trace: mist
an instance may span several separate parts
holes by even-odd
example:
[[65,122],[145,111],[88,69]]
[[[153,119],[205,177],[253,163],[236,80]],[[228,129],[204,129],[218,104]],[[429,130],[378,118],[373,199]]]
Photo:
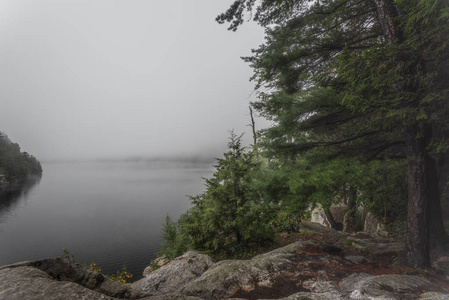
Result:
[[[225,151],[230,129],[238,133],[246,132],[243,144],[249,144],[252,140],[248,107],[250,101],[255,100],[253,83],[248,82],[253,70],[239,57],[250,55],[250,50],[263,42],[263,30],[250,21],[237,32],[227,31],[227,26],[217,24],[214,20],[217,15],[225,11],[233,1],[188,0],[160,1],[135,0],[129,1],[95,0],[1,0],[0,5],[0,129],[22,148],[42,161],[85,159],[112,159],[158,157],[216,157]],[[263,127],[266,122],[256,118],[256,126]]]

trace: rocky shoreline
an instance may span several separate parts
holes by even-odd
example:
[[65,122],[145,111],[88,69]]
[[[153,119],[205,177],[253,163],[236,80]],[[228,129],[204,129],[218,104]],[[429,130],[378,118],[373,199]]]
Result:
[[192,250],[153,271],[146,270],[144,278],[132,284],[123,284],[111,280],[104,275],[87,270],[69,257],[60,257],[31,262],[23,262],[0,267],[0,299],[136,299],[299,299],[337,299],[449,299],[449,281],[446,276],[449,272],[449,267],[445,262],[449,260],[446,256],[434,257],[434,269],[439,270],[421,271],[395,264],[392,260],[403,247],[402,243],[376,239],[365,235],[349,235],[313,223],[303,222],[300,229],[290,244],[267,253],[261,254],[248,260],[225,260],[216,262],[210,257]]

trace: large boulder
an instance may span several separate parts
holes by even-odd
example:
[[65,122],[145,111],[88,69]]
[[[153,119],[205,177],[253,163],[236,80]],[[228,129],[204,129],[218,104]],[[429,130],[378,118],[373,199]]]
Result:
[[329,227],[321,225],[317,223],[316,223],[303,220],[298,224],[298,231],[303,233],[320,234],[328,236],[332,236],[336,238],[343,238],[349,235],[346,233],[341,232]]
[[432,267],[437,271],[446,275],[449,275],[449,256],[442,256],[437,259],[432,263]]
[[52,300],[69,299],[104,300],[113,298],[107,296],[91,290],[87,289],[80,285],[75,283],[56,280],[41,270],[28,266],[22,266],[15,268],[2,268],[0,271],[0,300],[7,300],[40,299]]
[[388,236],[388,232],[386,231],[386,227],[384,223],[374,216],[369,212],[368,212],[365,217],[364,222],[364,232],[370,235],[377,236]]
[[[285,247],[280,248],[268,253],[259,255],[249,260],[226,260],[218,262],[207,271],[200,277],[190,284],[183,288],[180,292],[186,295],[197,296],[208,299],[212,298],[217,299],[235,297],[247,298],[251,295],[251,299],[259,295],[263,295],[265,291],[277,292],[282,295],[281,289],[284,283],[289,284],[291,280],[285,279],[281,279],[281,275],[294,275],[291,270],[294,266],[293,257],[298,249],[300,243],[295,243]],[[293,282],[293,288],[297,288]]]
[[[329,211],[339,230],[343,228],[343,223],[345,214],[349,208],[345,205],[334,205],[329,208]],[[311,222],[320,224],[321,225],[328,227],[332,227],[332,221],[330,220],[329,219],[324,210],[321,206],[317,206],[311,213]]]
[[183,255],[164,265],[160,268],[147,275],[146,277],[136,282],[132,286],[133,296],[137,297],[141,297],[165,294],[171,293],[187,285],[199,277],[215,263],[209,256],[193,251],[188,251]]
[[122,297],[129,296],[129,286],[113,281],[101,274],[87,270],[82,266],[75,262],[69,257],[59,257],[30,262],[23,262],[0,267],[0,300],[45,299],[107,299],[114,299],[110,297]]
[[317,207],[313,209],[311,213],[311,222],[320,224],[321,225],[328,227],[331,227],[331,225],[324,211],[321,207]]

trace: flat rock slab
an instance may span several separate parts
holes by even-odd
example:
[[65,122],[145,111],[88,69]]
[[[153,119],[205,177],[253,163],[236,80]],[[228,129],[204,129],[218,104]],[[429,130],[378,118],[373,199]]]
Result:
[[[418,299],[421,295],[427,299],[433,294],[438,300],[442,297],[449,297],[447,291],[437,286],[428,280],[417,276],[394,274],[397,268],[371,261],[363,256],[352,256],[335,247],[315,241],[300,241],[248,260],[232,260],[220,261],[207,270],[202,276],[175,293],[206,299],[221,299],[225,298],[248,299],[333,299],[337,300],[346,299]],[[390,275],[378,275],[380,271]],[[363,272],[372,272],[372,274],[363,274]],[[425,295],[428,291],[435,293]]]
[[449,275],[449,256],[441,256],[443,257],[439,257],[434,263],[433,261],[432,267],[438,271],[446,275]]
[[350,240],[352,240],[352,245],[357,248],[366,251],[371,254],[375,255],[379,255],[393,253],[398,253],[404,250],[405,246],[404,242],[387,242],[383,240],[363,239],[353,238],[349,237]]
[[306,221],[301,221],[298,225],[298,231],[301,232],[309,232],[325,234],[330,235],[341,238],[342,237],[348,236],[348,234],[328,227],[326,227],[320,224],[312,222]]
[[354,274],[342,280],[340,284],[341,290],[349,294],[351,299],[379,299],[392,300],[404,298],[415,299],[421,294],[427,291],[438,292],[445,292],[445,291],[428,280],[417,276],[403,275],[385,275],[373,276],[361,273],[363,274]]

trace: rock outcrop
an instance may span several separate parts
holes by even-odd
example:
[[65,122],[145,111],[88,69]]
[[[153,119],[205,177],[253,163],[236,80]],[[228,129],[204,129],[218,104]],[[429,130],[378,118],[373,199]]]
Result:
[[[187,295],[218,299],[222,298],[237,297],[244,298],[250,294],[256,294],[261,296],[268,290],[281,296],[284,283],[294,280],[295,275],[292,271],[294,266],[294,256],[298,246],[296,243],[268,253],[257,256],[249,260],[225,260],[217,263],[200,277],[193,282],[182,289],[180,293]],[[295,283],[291,284],[297,289]]]
[[199,277],[215,263],[209,256],[193,251],[188,251],[183,255],[175,259],[149,274],[144,278],[136,282],[132,286],[133,296],[141,298],[147,296],[166,294],[174,292],[184,287]]
[[[178,295],[198,297],[202,299],[240,298],[245,299],[368,299],[418,299],[425,296],[427,292],[432,292],[442,299],[449,299],[447,291],[428,280],[417,276],[393,274],[385,275],[373,275],[362,273],[352,273],[353,270],[372,270],[381,269],[388,273],[395,271],[377,263],[370,262],[368,258],[362,256],[348,255],[339,249],[328,245],[310,241],[298,242],[262,255],[257,256],[250,260],[241,261],[237,260],[228,260],[219,262],[213,266],[200,277],[176,292]],[[339,283],[338,278],[344,278]]]
[[[369,212],[367,213],[360,209],[358,213],[360,220],[363,224],[363,232],[370,235],[375,236],[380,236],[385,237],[389,234],[384,223]],[[329,211],[332,217],[338,226],[341,226],[342,231],[345,232],[350,231],[348,230],[349,222],[349,215],[348,206],[343,204],[341,205],[334,205],[329,208]],[[311,215],[311,222],[320,224],[326,227],[331,227],[332,222],[331,221],[321,206],[319,206],[312,210]]]
[[[441,274],[429,273],[425,279],[422,273],[410,268],[390,265],[386,260],[401,245],[390,243],[382,244],[380,240],[351,236],[313,223],[303,222],[300,226],[301,233],[297,233],[298,240],[284,247],[254,257],[248,260],[226,260],[215,263],[209,256],[191,251],[150,273],[144,278],[132,284],[123,284],[112,281],[103,275],[87,270],[68,257],[53,258],[31,262],[26,262],[0,267],[0,300],[33,299],[141,299],[148,300],[187,299],[221,299],[226,298],[241,299],[329,300],[358,299],[364,300],[373,299],[381,300],[404,299],[449,299],[449,281],[444,273],[449,274],[447,264],[448,258],[436,259]],[[364,246],[363,252],[356,249],[359,244]],[[351,237],[352,246],[344,246]]]
[[329,212],[333,220],[330,220],[321,206],[319,206],[312,210],[311,215],[311,222],[317,223],[326,227],[333,228],[332,223],[335,222],[335,224],[338,228],[342,229],[344,224],[343,223],[345,214],[349,208],[345,205],[334,205],[329,208]]
[[375,217],[369,212],[368,212],[363,220],[364,226],[364,232],[371,235],[376,236],[388,236],[388,231],[387,233],[385,224]]
[[340,289],[348,295],[352,299],[376,298],[385,299],[412,298],[420,296],[419,294],[425,293],[429,291],[443,295],[441,292],[445,292],[443,289],[430,282],[429,280],[417,276],[403,275],[385,275],[373,276],[362,273],[360,274],[354,274],[344,279],[340,283]]
[[129,286],[111,280],[102,274],[87,270],[82,266],[69,257],[59,257],[30,262],[23,262],[0,267],[0,300],[47,299],[45,300],[76,299],[110,299],[126,297],[129,292]]

